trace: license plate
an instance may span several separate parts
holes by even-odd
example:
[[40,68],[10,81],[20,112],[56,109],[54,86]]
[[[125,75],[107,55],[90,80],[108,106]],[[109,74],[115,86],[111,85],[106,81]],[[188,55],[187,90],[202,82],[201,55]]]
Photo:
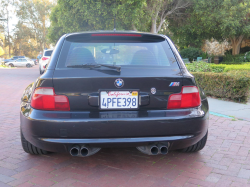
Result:
[[134,109],[138,108],[138,91],[101,91],[100,94],[100,108],[103,109]]

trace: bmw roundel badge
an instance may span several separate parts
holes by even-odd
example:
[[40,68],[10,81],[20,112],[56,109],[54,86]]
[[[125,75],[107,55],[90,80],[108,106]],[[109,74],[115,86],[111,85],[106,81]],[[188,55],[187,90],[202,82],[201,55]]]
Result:
[[124,86],[124,82],[123,79],[119,78],[117,79],[116,79],[114,83],[117,88],[122,88]]
[[151,89],[151,93],[154,94],[156,93],[156,88],[152,87]]

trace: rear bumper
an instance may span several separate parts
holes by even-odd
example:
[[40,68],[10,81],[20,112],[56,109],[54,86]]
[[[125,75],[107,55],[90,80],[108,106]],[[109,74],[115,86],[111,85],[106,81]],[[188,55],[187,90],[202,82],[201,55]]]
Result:
[[202,103],[201,107],[191,109],[173,110],[158,110],[136,111],[114,111],[92,112],[88,111],[84,112],[64,112],[44,111],[32,109],[28,103],[21,103],[21,129],[25,138],[34,145],[45,150],[55,152],[65,152],[69,150],[73,144],[86,144],[98,147],[127,146],[141,146],[151,143],[166,142],[170,142],[170,149],[179,149],[187,147],[196,143],[206,134],[208,127],[208,104],[206,99]]

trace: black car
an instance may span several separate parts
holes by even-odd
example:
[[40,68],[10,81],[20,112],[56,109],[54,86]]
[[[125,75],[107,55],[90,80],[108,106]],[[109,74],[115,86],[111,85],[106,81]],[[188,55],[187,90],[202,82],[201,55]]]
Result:
[[135,32],[123,32],[104,31],[100,32],[91,32],[67,34],[60,38],[52,54],[45,73],[25,89],[21,103],[21,138],[24,151],[31,154],[45,154],[49,152],[67,152],[74,156],[88,156],[98,152],[102,147],[124,146],[135,147],[142,152],[149,155],[166,154],[170,150],[180,150],[186,152],[195,152],[200,150],[205,146],[208,132],[208,102],[204,93],[196,83],[194,77],[187,70],[178,52],[169,38],[163,35]]

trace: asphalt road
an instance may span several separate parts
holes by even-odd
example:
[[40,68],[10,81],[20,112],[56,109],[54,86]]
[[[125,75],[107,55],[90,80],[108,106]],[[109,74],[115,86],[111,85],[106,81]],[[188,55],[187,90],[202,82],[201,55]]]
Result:
[[141,153],[134,148],[115,148],[103,149],[93,156],[84,158],[76,157],[72,157],[68,154],[63,154],[53,153],[46,156],[36,156],[25,153],[22,149],[20,138],[19,109],[20,99],[24,89],[39,76],[38,65],[32,68],[0,69],[0,106],[1,110],[0,117],[0,187],[11,186],[89,186],[141,186],[145,187],[180,186],[190,187],[197,186],[250,186],[250,156],[249,152],[250,148],[250,122],[239,120],[235,121],[231,119],[210,115],[210,123],[208,141],[206,146],[201,152],[189,154],[172,151],[168,155],[148,156]]

